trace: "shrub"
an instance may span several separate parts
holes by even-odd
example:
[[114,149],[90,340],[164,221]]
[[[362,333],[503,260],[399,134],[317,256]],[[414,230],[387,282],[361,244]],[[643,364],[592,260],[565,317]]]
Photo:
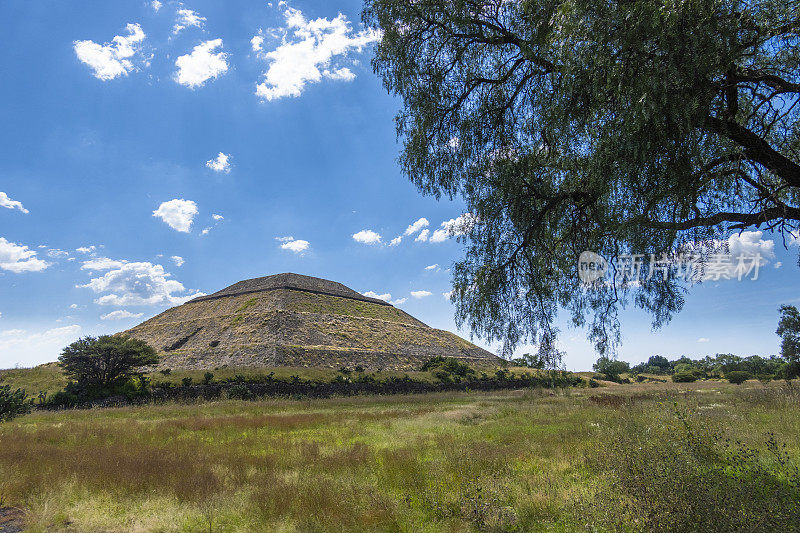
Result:
[[682,372],[678,372],[672,375],[672,381],[678,383],[684,383],[693,382],[697,380],[696,374],[691,371],[686,371]]
[[474,376],[475,372],[470,366],[452,357],[447,357],[437,356],[428,360],[421,368],[422,371],[439,371],[456,376],[465,378]]
[[183,377],[181,381],[183,386],[186,387],[188,387],[192,385],[193,379],[192,377]]
[[629,363],[622,361],[611,359],[607,357],[600,357],[593,366],[593,370],[603,375],[605,379],[610,381],[619,382],[621,374],[629,371],[630,367]]
[[227,394],[230,399],[247,400],[253,399],[255,396],[248,386],[243,383],[236,383],[227,390]]
[[214,374],[210,372],[205,372],[203,380],[203,384],[207,385],[211,383],[214,377]]
[[731,371],[726,374],[725,378],[731,383],[739,385],[750,379],[752,379],[752,375],[748,372],[742,371]]
[[752,446],[727,438],[678,409],[654,420],[630,419],[610,424],[587,457],[588,467],[608,476],[609,484],[601,489],[596,500],[586,511],[595,513],[598,522],[609,521],[598,530],[627,531],[796,531],[800,518],[800,476],[797,463],[770,433],[761,443]]
[[165,369],[160,370],[160,373],[165,376],[167,376],[171,374],[171,369],[167,368]]
[[28,399],[24,389],[20,389],[12,390],[9,385],[0,386],[0,422],[9,420],[27,413],[31,410],[32,401]]

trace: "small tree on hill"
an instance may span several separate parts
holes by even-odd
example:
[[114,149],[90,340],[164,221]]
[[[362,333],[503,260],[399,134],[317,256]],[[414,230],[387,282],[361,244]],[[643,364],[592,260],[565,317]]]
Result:
[[604,375],[604,377],[610,381],[619,382],[621,374],[630,370],[630,366],[627,362],[616,360],[606,357],[602,357],[597,360],[597,362],[592,366],[595,371]]
[[68,377],[75,381],[80,388],[86,391],[109,391],[125,383],[137,373],[135,369],[142,366],[155,364],[159,361],[155,350],[143,341],[124,336],[107,336],[93,337],[87,336],[65,347],[59,359],[60,365]]

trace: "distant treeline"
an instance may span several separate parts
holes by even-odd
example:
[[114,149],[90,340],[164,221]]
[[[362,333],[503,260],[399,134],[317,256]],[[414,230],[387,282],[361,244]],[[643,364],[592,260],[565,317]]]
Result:
[[700,359],[694,359],[684,356],[671,361],[660,355],[651,356],[647,361],[631,367],[630,371],[634,373],[642,373],[662,375],[670,375],[682,372],[702,372],[703,377],[720,378],[734,371],[748,372],[754,376],[764,375],[779,376],[790,363],[782,357],[774,355],[767,358],[756,355],[743,357],[732,354],[718,354]]

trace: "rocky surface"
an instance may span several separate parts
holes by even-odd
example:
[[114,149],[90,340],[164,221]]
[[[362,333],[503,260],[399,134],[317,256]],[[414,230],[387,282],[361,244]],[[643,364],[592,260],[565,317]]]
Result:
[[196,299],[167,311],[129,330],[127,334],[145,341],[158,350],[162,358],[159,368],[186,369],[205,369],[229,366],[318,366],[334,368],[360,366],[370,370],[408,370],[417,368],[429,358],[437,355],[454,357],[478,364],[493,365],[499,362],[494,355],[449,332],[432,328],[386,302],[365,297],[338,283],[291,274],[281,274],[237,283],[214,294]]

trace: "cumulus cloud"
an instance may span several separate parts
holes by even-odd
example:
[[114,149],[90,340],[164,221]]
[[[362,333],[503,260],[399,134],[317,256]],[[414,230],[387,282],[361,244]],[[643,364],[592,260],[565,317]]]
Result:
[[193,201],[181,199],[173,199],[162,203],[157,210],[153,211],[153,216],[160,218],[173,229],[180,232],[190,232],[191,227],[194,217],[199,213],[196,203]]
[[201,16],[196,12],[192,10],[183,8],[177,10],[176,18],[176,22],[173,28],[173,34],[177,34],[185,28],[194,27],[203,28],[206,18]]
[[280,245],[281,249],[288,250],[293,252],[297,254],[304,252],[309,248],[310,244],[308,241],[304,240],[290,238],[290,240],[284,240],[282,244]]
[[111,43],[99,44],[90,40],[75,41],[73,45],[75,53],[79,60],[89,66],[93,71],[93,75],[98,79],[105,81],[111,80],[120,76],[126,75],[135,68],[131,58],[140,52],[142,43],[147,37],[139,24],[126,24],[127,35],[118,35],[113,38]]
[[700,338],[696,340],[698,341],[696,342],[701,343],[707,343],[711,340],[710,339],[703,337]]
[[465,213],[456,218],[446,221],[442,223],[440,228],[433,232],[429,240],[432,243],[438,243],[443,242],[449,238],[455,236],[460,236],[465,235],[471,231],[476,221],[475,217],[469,213]]
[[0,236],[0,269],[15,273],[32,272],[39,272],[51,265],[42,259],[37,258],[37,252],[24,245],[13,243]]
[[161,9],[162,5],[163,5],[161,1],[157,0],[153,0],[151,3],[151,6],[155,12],[157,12]]
[[189,295],[181,294],[187,292],[186,288],[178,280],[170,279],[171,275],[165,271],[162,265],[145,262],[128,262],[123,260],[117,262],[113,267],[109,262],[107,270],[102,276],[91,279],[87,284],[77,286],[90,289],[97,294],[102,294],[95,302],[101,305],[125,306],[134,305],[179,305],[193,298],[204,295],[199,291]]
[[381,244],[381,236],[377,233],[372,230],[362,230],[352,235],[352,238],[357,242],[370,245]]
[[11,209],[16,209],[20,211],[25,214],[28,214],[29,212],[23,205],[20,201],[13,200],[4,192],[0,192],[0,207]]
[[415,222],[407,227],[404,233],[405,236],[409,236],[429,226],[429,221],[424,217],[419,219]]
[[451,291],[443,292],[442,295],[445,299],[449,301],[451,300],[454,293],[454,290],[449,290]]
[[69,257],[69,253],[65,251],[58,249],[51,249],[47,251],[47,256],[51,258],[58,259],[65,258]]
[[256,94],[264,100],[271,101],[279,98],[300,96],[308,84],[318,83],[323,79],[346,81],[354,79],[356,75],[344,64],[349,54],[362,51],[365,46],[379,39],[380,34],[372,30],[353,31],[347,18],[342,13],[333,19],[319,18],[308,21],[301,11],[293,8],[285,8],[285,25],[281,28],[272,29],[267,33],[281,36],[281,44],[269,52],[264,52],[264,39],[260,34],[251,40],[252,47],[268,64],[263,81],[256,86]]
[[76,251],[80,253],[87,254],[94,254],[97,249],[97,247],[93,245],[89,246],[86,246],[77,248]]
[[133,318],[139,318],[143,316],[143,313],[132,313],[126,310],[117,310],[100,316],[101,320],[119,320]]
[[429,229],[423,229],[415,239],[415,242],[424,242],[428,240],[429,233]]
[[407,300],[407,298],[398,298],[400,299],[390,301],[389,303],[395,306],[404,304]]
[[221,215],[217,214],[212,214],[212,216],[213,220],[218,221],[220,221],[224,219],[225,218]]
[[399,245],[402,241],[402,236],[398,236],[396,237],[390,241],[389,246],[395,246]]
[[387,293],[383,294],[379,294],[373,291],[368,291],[361,294],[368,297],[382,300],[388,302],[391,300],[391,294]]
[[204,42],[196,46],[190,54],[179,56],[174,64],[178,67],[175,77],[176,83],[192,88],[202,87],[209,79],[216,78],[228,71],[227,55],[225,52],[215,52],[215,50],[222,47],[223,43],[221,38]]
[[178,267],[181,267],[185,262],[184,258],[180,256],[175,255],[170,257],[171,261]]
[[220,151],[216,158],[210,160],[206,162],[206,167],[216,172],[222,172],[226,173],[230,172],[231,166],[231,160],[232,158],[230,154],[226,154]]
[[66,345],[76,340],[81,335],[81,327],[77,325],[71,325],[34,333],[29,333],[21,329],[8,330],[0,332],[0,368],[8,368],[18,365],[30,366],[56,360],[61,349]]
[[431,264],[433,265],[426,266],[425,269],[429,271],[436,270],[440,267],[439,266],[438,264]]
[[421,299],[431,295],[432,293],[426,290],[421,290],[417,291],[413,291],[409,294],[416,299]]

